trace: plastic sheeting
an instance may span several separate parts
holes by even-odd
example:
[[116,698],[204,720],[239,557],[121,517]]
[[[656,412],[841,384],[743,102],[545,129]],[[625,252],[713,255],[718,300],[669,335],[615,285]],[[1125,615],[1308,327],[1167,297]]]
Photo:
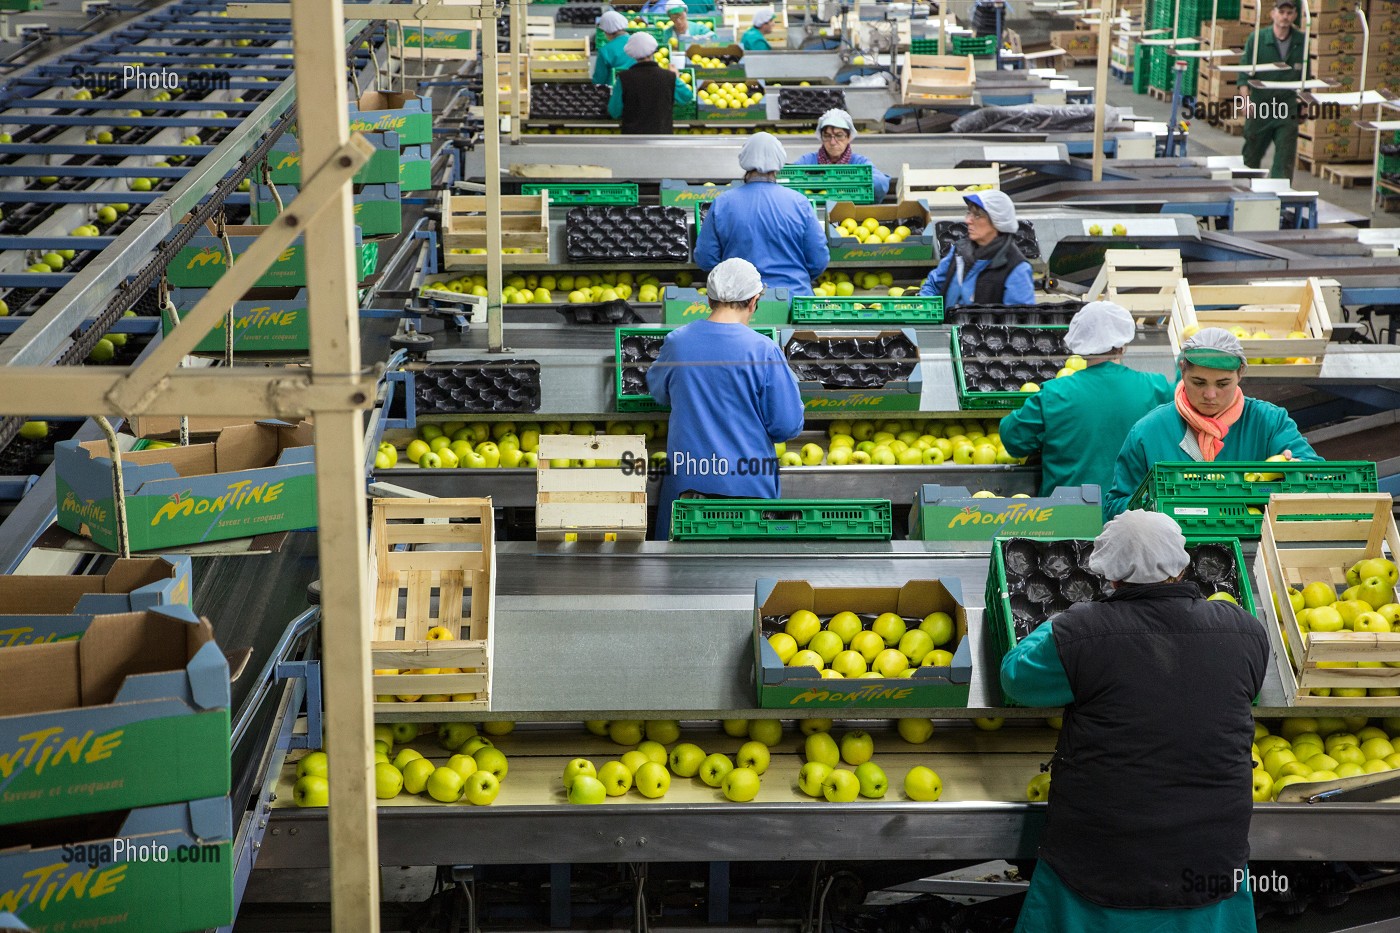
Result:
[[[1092,132],[1094,120],[1094,106],[1080,105],[1055,107],[1040,105],[1023,105],[1010,107],[986,107],[962,116],[953,123],[951,131],[955,133],[1020,133],[1043,132]],[[1105,107],[1105,131],[1122,130],[1126,126],[1117,108]]]

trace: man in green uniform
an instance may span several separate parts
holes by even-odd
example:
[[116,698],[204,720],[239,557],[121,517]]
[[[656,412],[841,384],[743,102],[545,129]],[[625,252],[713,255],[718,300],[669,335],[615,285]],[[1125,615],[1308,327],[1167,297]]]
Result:
[[1243,135],[1243,161],[1249,168],[1259,168],[1270,145],[1274,146],[1274,156],[1270,173],[1271,178],[1291,178],[1295,160],[1298,134],[1296,88],[1287,90],[1250,88],[1248,83],[1254,79],[1272,82],[1301,82],[1305,59],[1304,35],[1293,26],[1297,15],[1295,0],[1277,0],[1271,12],[1272,24],[1247,38],[1241,59],[1241,65],[1286,63],[1292,67],[1287,70],[1239,73],[1240,96],[1247,98]]
[[1101,301],[1088,303],[1072,318],[1065,340],[1070,352],[1085,358],[1085,369],[1047,382],[1038,391],[1029,395],[1022,407],[1000,421],[1000,437],[1009,454],[1018,458],[1041,454],[1042,467],[1041,496],[1049,496],[1057,487],[1097,484],[1105,494],[1112,480],[1114,463],[1127,433],[1141,417],[1172,398],[1172,383],[1163,375],[1138,372],[1122,364],[1125,346],[1136,337],[1136,325],[1129,311],[1114,303]]
[[1276,454],[1299,460],[1320,460],[1285,409],[1262,400],[1246,397],[1239,386],[1247,364],[1242,346],[1236,336],[1220,328],[1205,328],[1186,340],[1178,361],[1181,376],[1172,401],[1151,411],[1131,428],[1115,463],[1112,486],[1104,498],[1103,509],[1106,521],[1126,510],[1134,494],[1154,463],[1161,462],[1216,462],[1263,461]]

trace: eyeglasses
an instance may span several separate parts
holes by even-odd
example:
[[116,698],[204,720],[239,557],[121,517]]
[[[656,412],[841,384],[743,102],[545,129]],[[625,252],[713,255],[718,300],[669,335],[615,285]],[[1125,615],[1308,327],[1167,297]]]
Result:
[[965,215],[968,220],[986,220],[990,217],[983,211],[974,207],[969,207]]
[[821,133],[822,139],[848,139],[850,134],[845,130],[831,129],[824,129]]

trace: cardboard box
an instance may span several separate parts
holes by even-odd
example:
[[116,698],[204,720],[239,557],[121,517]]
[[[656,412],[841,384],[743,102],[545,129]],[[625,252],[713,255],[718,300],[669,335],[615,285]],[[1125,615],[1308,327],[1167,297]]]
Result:
[[1097,56],[1098,35],[1097,31],[1081,30],[1051,30],[1050,37],[1051,44],[1064,50],[1067,55],[1074,58],[1088,58]]
[[[226,266],[225,248],[211,221],[204,231],[197,233],[176,254],[167,267],[167,280],[175,287],[210,287],[222,276]],[[298,239],[279,256],[256,283],[256,287],[303,287],[308,283],[303,243]],[[258,225],[228,225],[225,229],[235,261],[250,248],[252,244],[268,227]],[[362,282],[375,273],[378,256],[378,243],[364,242],[361,230],[355,228],[358,278]]]
[[135,612],[162,605],[189,605],[191,594],[191,563],[188,557],[173,557],[119,559],[105,575],[0,575],[0,648],[80,638],[96,615]]
[[[179,432],[180,418],[176,416],[141,416],[127,420],[127,432],[139,438],[157,438],[171,440],[177,439]],[[191,438],[199,436],[212,437],[218,434],[224,428],[248,423],[248,417],[226,417],[201,416],[188,418],[188,428]]]
[[662,206],[674,206],[691,207],[698,203],[711,201],[735,186],[733,182],[723,185],[690,185],[681,180],[663,179],[660,184],[660,202]]
[[[694,68],[696,78],[703,81],[719,80],[724,81],[743,80],[746,76],[745,66],[742,60],[746,51],[736,44],[730,44],[725,46],[713,46],[695,45],[685,50],[685,61],[689,63],[689,67]],[[692,59],[698,56],[710,58],[736,58],[739,60],[719,68],[703,68],[695,65]]]
[[35,824],[7,833],[7,848],[0,850],[0,924],[9,929],[8,914],[36,933],[101,929],[163,933],[215,928],[231,923],[234,916],[234,881],[233,828],[229,798],[219,797],[103,815],[99,818]]
[[[402,216],[401,189],[396,180],[393,184],[376,184],[356,185],[352,196],[353,208],[353,220],[365,237],[402,233]],[[271,224],[279,214],[270,186],[253,185],[250,209],[251,221],[256,224]],[[277,189],[284,207],[292,202],[298,194],[297,187],[278,185]]]
[[406,147],[402,150],[399,165],[399,187],[403,192],[428,190],[432,187],[431,148],[427,143],[419,146]]
[[1297,146],[1298,154],[1311,160],[1326,162],[1355,160],[1360,157],[1360,138],[1356,136],[1330,137],[1313,137],[1305,136],[1300,133]]
[[[300,352],[309,350],[308,291],[304,288],[262,288],[252,290],[233,306],[234,352]],[[171,299],[181,320],[207,295],[207,289],[179,288],[171,290]],[[194,348],[196,352],[221,353],[225,350],[224,318],[220,317],[217,324]],[[162,317],[162,332],[167,335],[174,328]],[[225,424],[246,423],[247,418],[239,419],[222,419]]]
[[[695,289],[667,285],[662,295],[663,313],[663,324],[670,326],[682,325],[708,317],[710,309],[707,299]],[[750,323],[755,326],[770,325],[782,326],[790,323],[791,297],[787,288],[765,288]]]
[[1359,52],[1348,52],[1344,53],[1331,53],[1320,56],[1310,56],[1309,70],[1312,76],[1324,79],[1345,76],[1358,76],[1361,72],[1361,56]]
[[1307,119],[1299,122],[1299,134],[1314,139],[1320,139],[1355,136],[1360,139],[1362,131],[1356,122],[1361,119],[1356,111],[1342,110],[1340,117],[1324,119]]
[[[754,618],[754,668],[759,707],[767,709],[827,709],[963,707],[967,704],[971,680],[971,647],[965,610],[960,602],[961,590],[958,580],[912,580],[899,587],[814,587],[805,580],[757,579]],[[792,613],[803,609],[815,612],[825,622],[838,612],[851,611],[861,615],[867,628],[875,615],[895,611],[912,627],[932,612],[945,612],[953,617],[957,636],[952,667],[918,667],[911,678],[872,678],[856,681],[822,679],[813,668],[786,668],[768,640]]]
[[400,144],[406,146],[432,143],[432,103],[430,97],[378,91],[364,92],[358,100],[349,104],[350,131],[364,132],[398,132]]
[[927,541],[967,540],[988,540],[1001,535],[1024,537],[1095,537],[1102,531],[1103,523],[1100,487],[1092,484],[1076,487],[1059,487],[1048,497],[1016,498],[974,498],[966,487],[924,484],[916,495],[910,517],[910,539]]
[[405,48],[415,50],[420,49],[470,51],[473,47],[473,36],[477,29],[462,29],[426,27],[420,28],[406,24],[403,30],[403,43]]
[[[212,443],[126,453],[123,457],[129,536],[132,551],[143,551],[317,526],[313,427],[307,421],[295,426],[271,421],[243,424],[223,429]],[[56,445],[55,460],[59,526],[113,550],[117,548],[111,465],[105,441],[66,441]]]
[[[393,132],[380,133],[366,133],[365,138],[375,148],[369,159],[355,174],[353,180],[355,184],[383,184],[398,182],[400,167],[400,136]],[[282,134],[272,145],[267,156],[271,179],[274,184],[300,185],[302,181],[301,162],[298,139],[294,129]]]
[[[926,204],[921,201],[905,201],[892,205],[858,205],[845,201],[829,203],[827,214],[829,251],[831,263],[858,261],[882,262],[892,260],[936,260],[936,241],[932,219]],[[910,236],[898,243],[862,243],[854,238],[842,235],[838,226],[848,217],[860,222],[871,216],[892,230],[906,220],[913,218],[921,219],[925,225],[923,233]]]
[[[920,366],[916,364],[907,380],[891,380],[881,388],[865,389],[828,389],[820,382],[798,381],[806,411],[905,411],[918,410],[921,402],[922,378]],[[827,340],[850,338],[853,334],[823,330],[820,334],[811,330],[784,330],[779,333],[779,342],[786,352],[789,341],[795,338],[806,340],[822,339]],[[872,339],[902,334],[918,347],[916,332],[911,327],[878,331],[860,331],[858,337]]]
[[[1345,33],[1359,36],[1363,34],[1363,27],[1361,19],[1353,8],[1312,13],[1312,34],[1317,41],[1325,41],[1324,37]],[[1376,23],[1371,23],[1372,32],[1376,30]]]
[[14,647],[0,652],[0,754],[0,826],[227,795],[230,787],[230,688],[228,663],[214,640],[211,625],[181,606],[164,606],[144,611],[94,617],[82,638]]

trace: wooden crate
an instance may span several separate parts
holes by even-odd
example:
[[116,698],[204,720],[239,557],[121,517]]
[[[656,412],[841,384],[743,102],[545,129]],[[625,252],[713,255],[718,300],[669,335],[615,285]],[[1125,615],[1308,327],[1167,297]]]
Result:
[[[529,67],[528,78],[534,82],[579,82],[591,80],[591,70],[589,61],[591,38],[585,37],[578,39],[530,39],[528,45]],[[550,56],[567,56],[559,60],[550,60]]]
[[[1280,625],[1294,676],[1295,705],[1395,707],[1398,701],[1394,696],[1341,697],[1316,695],[1317,689],[1356,688],[1400,688],[1400,633],[1311,633],[1304,635],[1286,592],[1290,586],[1299,589],[1311,582],[1324,582],[1343,590],[1347,585],[1345,571],[1358,561],[1370,558],[1400,559],[1400,534],[1392,517],[1393,499],[1387,494],[1275,495],[1271,497],[1265,516],[1254,568],[1266,617]],[[1327,516],[1367,513],[1365,520],[1279,520],[1281,516]],[[1323,668],[1322,663],[1381,662],[1388,666],[1371,668]]]
[[[512,57],[503,53],[497,61],[498,111],[500,115],[514,115],[514,103],[511,92],[516,83]],[[529,115],[529,95],[533,70],[532,61],[529,55],[522,52],[520,70],[524,73],[519,77],[520,93],[520,116],[526,119]]]
[[[1311,277],[1304,282],[1214,286],[1192,286],[1183,278],[1178,285],[1168,331],[1174,354],[1179,354],[1185,329],[1192,325],[1199,327],[1243,327],[1251,333],[1263,331],[1280,336],[1270,339],[1241,338],[1241,343],[1248,358],[1270,376],[1315,377],[1319,374],[1333,327],[1319,280]],[[1261,363],[1257,360],[1309,358],[1309,363]],[[1285,334],[1296,331],[1308,333],[1308,338],[1286,339]]]
[[[564,540],[571,535],[581,540],[594,539],[641,540],[645,538],[647,523],[646,462],[645,437],[640,435],[540,436],[538,451],[536,527],[538,540]],[[610,464],[597,468],[551,468],[550,460],[595,460]],[[625,469],[627,463],[639,464],[636,470]]]
[[1090,300],[1101,299],[1118,303],[1137,318],[1151,318],[1154,325],[1159,318],[1170,316],[1178,287],[1182,280],[1182,264],[1179,250],[1110,250],[1105,251],[1104,263],[1087,295]]
[[775,12],[772,31],[766,38],[774,49],[783,49],[787,48],[788,30],[787,12],[782,9],[775,9],[772,4],[724,8],[724,26],[734,29],[734,42],[740,41],[743,35],[751,26],[755,14],[760,11]]
[[[547,192],[540,195],[509,195],[500,197],[500,217],[503,249],[521,249],[522,253],[509,253],[502,256],[502,263],[518,265],[547,261],[549,242],[549,201]],[[454,249],[486,249],[486,197],[476,195],[453,195],[444,190],[442,196],[440,229],[444,252],[444,267],[448,271],[477,267],[485,263],[486,255],[449,252]]]
[[[468,709],[490,709],[492,670],[492,621],[495,581],[493,509],[491,499],[374,499],[370,547],[370,589],[375,593],[372,665],[375,670],[453,669],[449,674],[374,674],[375,713],[388,719],[405,711],[450,715]],[[475,693],[474,699],[455,701],[380,702],[381,696],[449,696]],[[431,628],[445,627],[451,636],[440,640],[430,637]]]
[[902,98],[905,103],[938,103],[951,99],[970,98],[975,91],[976,76],[973,55],[957,56],[909,55],[901,74],[901,88]]
[[[967,187],[974,185],[991,185],[999,189],[1000,169],[999,163],[993,163],[989,166],[976,168],[915,169],[905,162],[901,167],[898,201],[923,200],[929,208],[962,208]],[[937,187],[951,186],[959,190],[953,191],[936,191]]]

